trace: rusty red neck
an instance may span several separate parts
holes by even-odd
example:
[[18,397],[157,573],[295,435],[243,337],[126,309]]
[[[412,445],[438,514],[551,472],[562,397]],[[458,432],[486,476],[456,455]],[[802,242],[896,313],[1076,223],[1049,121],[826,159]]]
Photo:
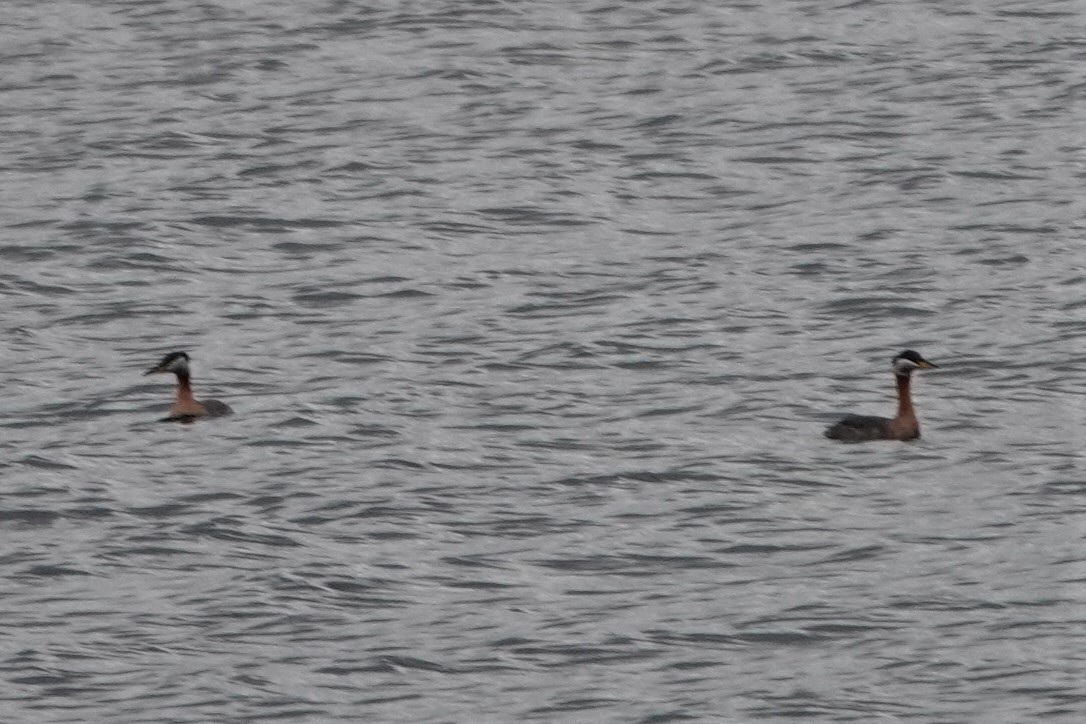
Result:
[[194,400],[189,374],[186,372],[176,372],[177,382],[177,398],[179,402],[189,402]]
[[898,400],[898,404],[897,417],[900,419],[904,418],[915,417],[911,396],[911,375],[895,375],[896,381]]

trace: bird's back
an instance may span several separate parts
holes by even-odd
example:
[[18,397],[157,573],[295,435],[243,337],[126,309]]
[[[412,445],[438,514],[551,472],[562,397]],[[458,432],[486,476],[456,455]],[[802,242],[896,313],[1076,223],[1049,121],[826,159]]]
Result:
[[226,404],[218,400],[207,400],[201,403],[206,411],[207,415],[213,417],[224,416],[232,414],[233,410]]
[[892,419],[875,416],[851,415],[837,422],[826,430],[824,434],[827,438],[849,442],[858,442],[882,439],[893,439]]

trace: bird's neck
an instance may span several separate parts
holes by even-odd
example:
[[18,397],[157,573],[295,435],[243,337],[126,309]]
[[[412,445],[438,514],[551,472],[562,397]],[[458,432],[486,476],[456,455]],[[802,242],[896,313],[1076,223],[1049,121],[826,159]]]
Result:
[[911,395],[911,375],[895,375],[897,388],[898,402],[897,419],[915,418],[915,413],[912,402]]
[[189,373],[185,372],[176,372],[177,382],[177,401],[181,403],[195,402],[192,390]]

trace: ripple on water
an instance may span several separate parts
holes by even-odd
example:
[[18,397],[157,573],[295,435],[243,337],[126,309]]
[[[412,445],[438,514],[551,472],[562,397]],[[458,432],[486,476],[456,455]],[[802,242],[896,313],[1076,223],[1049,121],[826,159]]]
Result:
[[[40,3],[7,9],[19,50],[4,57],[4,307],[3,534],[6,718],[16,720],[173,721],[744,721],[755,719],[951,721],[1081,720],[1081,566],[1082,434],[1077,195],[1076,43],[1068,41],[1069,4],[935,7],[735,5],[636,3],[558,12],[548,3],[297,8],[244,2],[225,7],[166,1],[158,5],[66,6],[62,33]],[[912,444],[831,445],[820,432],[839,412],[892,410],[888,357],[911,346],[940,363],[914,390],[926,436]],[[192,425],[157,425],[171,391],[140,373],[167,349],[188,349],[197,362],[196,393],[228,400],[238,415]]]

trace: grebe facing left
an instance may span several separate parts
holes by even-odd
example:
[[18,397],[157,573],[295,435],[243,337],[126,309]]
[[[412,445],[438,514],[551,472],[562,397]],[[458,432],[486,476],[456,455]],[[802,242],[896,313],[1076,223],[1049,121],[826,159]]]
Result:
[[914,370],[938,367],[913,350],[905,350],[895,357],[892,363],[893,371],[895,375],[898,399],[897,415],[893,418],[869,416],[850,415],[827,429],[824,434],[827,438],[848,442],[859,442],[877,440],[910,440],[920,437],[920,426],[912,404],[910,388],[911,376]]
[[216,400],[197,401],[193,396],[190,379],[189,356],[184,352],[173,352],[165,355],[159,364],[145,372],[145,375],[164,373],[174,373],[177,379],[176,402],[171,406],[169,415],[161,421],[173,421],[190,422],[200,417],[216,417],[232,414],[232,409],[223,402]]

